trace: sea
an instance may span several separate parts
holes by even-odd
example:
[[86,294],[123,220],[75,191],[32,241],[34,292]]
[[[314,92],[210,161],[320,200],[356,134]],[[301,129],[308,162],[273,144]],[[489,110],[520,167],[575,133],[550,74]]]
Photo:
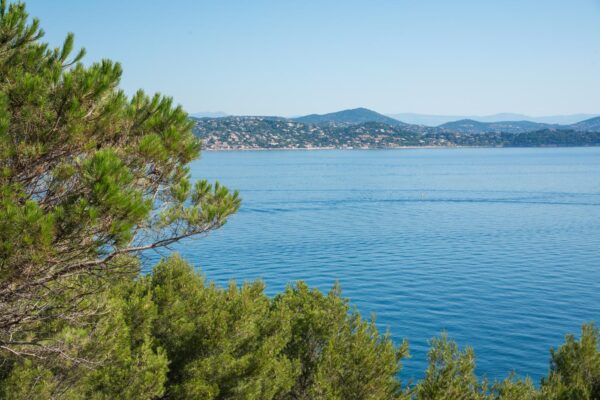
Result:
[[[424,376],[430,339],[445,332],[463,348],[469,346],[475,350],[478,375],[501,380],[513,371],[519,376],[529,376],[536,382],[549,371],[550,348],[559,346],[567,333],[579,334],[582,324],[600,319],[600,148],[456,148],[436,149],[273,151],[238,151],[206,152],[190,166],[193,179],[208,179],[240,191],[243,206],[223,227],[207,236],[190,239],[172,247],[212,281],[225,286],[231,279],[239,283],[263,279],[271,296],[298,280],[327,292],[338,281],[344,294],[363,316],[374,317],[380,330],[389,331],[394,341],[409,340],[411,354],[400,375],[404,382]],[[149,257],[154,261],[165,252]]]

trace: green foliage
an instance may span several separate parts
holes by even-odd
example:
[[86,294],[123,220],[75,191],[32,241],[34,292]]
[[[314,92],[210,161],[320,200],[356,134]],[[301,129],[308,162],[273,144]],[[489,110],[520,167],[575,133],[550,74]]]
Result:
[[[0,384],[5,390],[4,399],[22,399],[38,392],[40,398],[99,399],[121,398],[128,399],[166,397],[176,399],[200,398],[205,399],[386,399],[399,398],[402,394],[398,377],[401,358],[407,355],[407,345],[397,349],[388,336],[379,334],[373,322],[364,321],[357,312],[349,312],[348,304],[336,286],[327,296],[300,283],[274,298],[266,297],[262,282],[222,288],[209,284],[177,255],[160,262],[151,274],[132,281],[125,279],[113,281],[113,290],[94,295],[90,302],[103,309],[103,313],[91,313],[83,325],[61,324],[61,329],[53,328],[53,340],[63,343],[73,357],[60,363],[13,358]],[[81,359],[96,361],[88,364],[79,363]]]
[[[350,313],[347,302],[336,287],[327,296],[300,283],[274,298],[266,297],[262,282],[222,288],[209,284],[178,256],[159,262],[152,274],[130,281],[114,282],[114,289],[91,300],[102,305],[107,312],[90,316],[89,324],[77,327],[65,323],[54,339],[76,352],[75,357],[62,363],[21,360],[13,361],[0,385],[6,388],[5,398],[21,399],[39,391],[41,398],[99,399],[120,398],[155,398],[163,395],[175,399],[335,399],[385,399],[400,398],[402,394],[398,377],[401,358],[407,355],[407,347],[396,348],[388,336],[379,334],[373,322],[364,321],[357,312]],[[94,359],[96,364],[79,364],[77,359]],[[13,386],[26,385],[16,391]]]
[[501,382],[495,382],[491,389],[490,399],[499,400],[533,400],[539,398],[538,393],[535,388],[531,379],[527,378],[523,380],[519,380],[515,378],[514,374],[513,374]]
[[599,331],[593,324],[583,325],[580,339],[576,340],[573,335],[568,335],[564,344],[556,350],[551,350],[551,365],[548,377],[542,380],[538,391],[529,378],[523,380],[517,379],[514,374],[502,381],[489,385],[486,379],[480,380],[475,373],[474,352],[469,348],[461,352],[455,342],[449,341],[445,335],[432,341],[432,348],[429,354],[429,365],[425,377],[415,388],[413,392],[414,398],[420,400],[450,399],[528,400],[591,400],[600,399],[600,366]]
[[240,197],[219,184],[211,185],[205,182],[191,187],[187,164],[199,156],[200,144],[191,131],[193,125],[186,113],[169,98],[160,95],[148,96],[140,90],[129,100],[118,86],[122,72],[120,64],[105,60],[86,66],[80,62],[85,51],[74,52],[74,35],[68,34],[61,48],[52,49],[40,41],[43,34],[36,19],[29,21],[24,4],[1,2],[0,11],[0,349],[14,353],[53,352],[64,355],[64,351],[50,343],[47,336],[35,335],[55,319],[73,321],[81,316],[79,300],[90,293],[104,290],[104,280],[79,278],[84,275],[135,273],[135,269],[117,261],[121,256],[168,245],[181,239],[218,228],[240,207]]
[[265,295],[262,283],[245,284],[239,287],[232,283],[227,289],[205,284],[203,278],[194,272],[190,266],[178,257],[173,257],[158,264],[151,275],[144,277],[133,285],[129,295],[129,304],[150,300],[153,305],[129,312],[133,332],[150,325],[157,345],[165,349],[170,362],[170,368],[167,394],[173,398],[234,399],[325,399],[340,398],[389,399],[400,394],[400,387],[396,376],[400,369],[399,361],[406,353],[406,346],[396,350],[388,336],[380,336],[373,323],[363,321],[358,313],[349,314],[347,301],[341,298],[337,288],[325,296],[301,283],[272,300]]
[[[387,335],[380,335],[373,322],[363,320],[356,311],[352,311],[336,286],[326,295],[299,282],[272,299],[265,295],[261,282],[221,288],[209,283],[181,258],[174,256],[160,262],[152,273],[132,281],[126,277],[112,281],[113,290],[93,295],[86,304],[102,308],[103,313],[90,313],[82,325],[64,324],[50,330],[73,356],[58,364],[52,360],[7,357],[0,361],[0,399],[48,398],[87,399],[201,398],[206,399],[406,399],[425,400],[450,399],[481,400],[596,399],[599,367],[598,330],[591,325],[584,326],[580,340],[568,335],[564,345],[552,353],[551,372],[537,391],[530,379],[518,380],[514,375],[492,385],[476,376],[474,354],[471,349],[462,350],[444,335],[432,341],[428,368],[423,380],[402,390],[399,377],[402,359],[408,355],[407,344],[396,348]],[[96,360],[86,364],[79,360]]]
[[302,367],[290,394],[292,399],[391,399],[400,395],[400,386],[397,376],[401,368],[400,360],[409,354],[406,342],[398,349],[393,345],[388,335],[380,336],[373,322],[363,321],[357,311],[350,312],[347,300],[342,298],[339,287],[334,287],[326,296],[317,290],[310,290],[303,282],[289,288],[273,300],[276,308],[291,318],[292,336],[285,349],[285,354],[296,364]]
[[475,357],[473,349],[469,348],[461,352],[456,343],[448,340],[445,334],[440,338],[432,340],[431,349],[428,356],[429,364],[425,378],[418,385],[416,389],[416,396],[418,400],[456,399],[475,400],[485,399],[487,382],[480,383],[475,373]]
[[23,400],[28,399],[50,399],[56,387],[51,371],[33,363],[31,360],[26,360],[21,363],[14,365],[0,387],[0,398],[5,399]]
[[61,342],[69,357],[57,362],[53,359],[4,358],[4,364],[9,366],[5,378],[0,383],[3,390],[1,398],[6,399],[56,398],[77,399],[152,399],[163,395],[168,369],[168,361],[165,351],[155,345],[149,326],[136,326],[135,332],[127,319],[132,308],[147,309],[152,307],[150,302],[141,298],[132,299],[123,295],[125,291],[120,284],[112,290],[95,296],[89,300],[105,311],[100,314],[90,312],[88,318],[82,317],[85,323],[80,326],[65,324],[54,335],[53,342]]
[[599,330],[591,324],[582,326],[581,338],[577,341],[573,335],[567,335],[564,344],[556,350],[551,350],[551,364],[548,378],[543,380],[541,391],[545,399],[568,400],[579,399],[583,400],[600,399],[600,353],[598,349]]
[[281,353],[290,329],[279,316],[271,310],[269,299],[264,295],[262,283],[246,284],[239,288],[232,284],[226,291],[213,285],[205,286],[202,277],[193,272],[190,266],[177,256],[159,263],[151,277],[144,278],[138,285],[144,286],[141,296],[149,296],[157,307],[157,314],[152,323],[154,335],[158,344],[166,350],[170,360],[169,393],[173,398],[234,399],[271,399],[288,388],[292,381],[292,363]]

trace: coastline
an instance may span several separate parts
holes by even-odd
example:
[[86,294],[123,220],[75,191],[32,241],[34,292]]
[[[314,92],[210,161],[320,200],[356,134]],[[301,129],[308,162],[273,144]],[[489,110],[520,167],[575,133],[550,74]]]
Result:
[[597,145],[587,146],[583,145],[567,146],[558,146],[543,145],[539,146],[405,146],[383,147],[373,147],[363,148],[359,147],[355,148],[343,147],[322,147],[300,148],[288,148],[284,147],[278,148],[202,148],[202,152],[222,152],[245,151],[313,151],[336,150],[343,150],[354,151],[358,150],[362,151],[383,150],[423,149],[475,149],[488,148],[492,149],[511,148],[587,148],[600,147]]
[[288,148],[284,147],[278,148],[203,148],[202,151],[208,151],[215,152],[220,151],[224,152],[231,151],[312,151],[335,150],[384,150],[407,149],[441,149],[464,148],[498,148],[491,146],[396,146],[392,147],[374,147],[364,148],[356,147],[358,148],[338,147],[322,147],[300,148]]

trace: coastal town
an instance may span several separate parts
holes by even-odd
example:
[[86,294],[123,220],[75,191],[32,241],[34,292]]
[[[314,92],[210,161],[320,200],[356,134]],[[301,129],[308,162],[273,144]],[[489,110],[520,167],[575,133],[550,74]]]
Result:
[[360,149],[418,147],[526,147],[593,146],[600,145],[600,131],[595,124],[587,124],[591,130],[579,130],[572,126],[549,126],[528,124],[522,127],[523,123],[507,123],[481,126],[464,122],[447,126],[435,127],[406,124],[399,122],[394,124],[372,121],[353,123],[337,120],[330,120],[319,123],[306,123],[280,117],[250,116],[230,116],[218,118],[194,118],[194,134],[202,140],[204,149],[209,150],[303,149]]

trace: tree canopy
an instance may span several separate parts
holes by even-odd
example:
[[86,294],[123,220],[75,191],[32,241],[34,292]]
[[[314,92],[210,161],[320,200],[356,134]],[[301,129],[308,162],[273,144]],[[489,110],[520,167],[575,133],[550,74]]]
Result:
[[94,310],[88,307],[82,312],[81,303],[101,282],[98,278],[134,270],[136,265],[127,257],[149,249],[166,246],[182,238],[207,232],[221,226],[239,207],[240,199],[221,185],[201,181],[191,184],[187,164],[199,155],[200,143],[191,132],[192,124],[184,111],[169,98],[158,95],[150,96],[139,90],[130,100],[118,87],[122,66],[107,60],[85,66],[80,62],[85,52],[81,50],[73,54],[74,36],[68,35],[61,48],[51,49],[39,40],[43,34],[35,18],[30,24],[23,4],[7,4],[3,1],[0,8],[0,347],[15,352],[62,351],[49,345],[37,327],[39,323],[47,324],[57,319],[75,321]]

